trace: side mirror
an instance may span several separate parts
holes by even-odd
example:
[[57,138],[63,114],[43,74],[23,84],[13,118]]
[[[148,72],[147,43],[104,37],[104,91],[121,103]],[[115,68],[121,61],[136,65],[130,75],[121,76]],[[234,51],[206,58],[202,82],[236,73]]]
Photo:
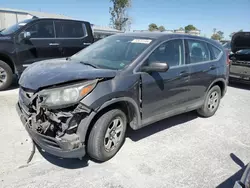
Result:
[[152,62],[154,63],[150,63],[149,65],[141,67],[141,71],[146,72],[166,72],[169,68],[168,64],[166,63],[156,62]]
[[20,34],[20,38],[23,39],[28,39],[26,40],[30,39],[31,35],[31,33],[29,32],[23,32]]

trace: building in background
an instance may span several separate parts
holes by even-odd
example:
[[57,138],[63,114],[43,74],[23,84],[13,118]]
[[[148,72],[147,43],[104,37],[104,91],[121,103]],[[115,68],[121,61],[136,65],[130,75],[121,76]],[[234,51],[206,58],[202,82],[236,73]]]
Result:
[[[68,19],[72,19],[74,18],[70,17],[64,15],[47,13],[42,12],[30,11],[20,10],[16,9],[0,8],[0,30],[1,30],[17,23],[21,21],[26,19],[30,19],[34,17],[41,18],[51,18]],[[124,32],[120,31],[107,27],[103,26],[99,26],[92,24],[93,35],[94,35],[95,40],[98,40],[105,37],[118,33],[122,33]]]
[[0,29],[3,29],[15,24],[21,21],[26,19],[30,19],[34,17],[43,18],[52,18],[69,19],[73,19],[70,17],[58,14],[44,13],[45,12],[27,11],[15,9],[1,8],[0,8]]

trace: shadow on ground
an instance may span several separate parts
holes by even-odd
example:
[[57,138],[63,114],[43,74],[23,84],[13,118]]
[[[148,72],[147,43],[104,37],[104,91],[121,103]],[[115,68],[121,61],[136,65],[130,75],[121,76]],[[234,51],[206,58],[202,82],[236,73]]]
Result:
[[70,169],[76,169],[86,167],[88,166],[89,157],[87,156],[83,157],[80,161],[80,159],[71,159],[61,158],[51,155],[50,154],[43,151],[42,150],[38,145],[37,147],[36,147],[39,152],[46,160],[52,164],[53,164],[60,167]]
[[[190,112],[184,114],[169,118],[158,122],[143,128],[136,131],[131,130],[133,129],[128,129],[127,137],[128,136],[132,140],[134,141],[138,141],[142,139],[157,133],[161,131],[163,131],[169,128],[185,122],[190,121],[198,117],[196,113],[194,112]],[[49,162],[55,165],[65,168],[70,169],[74,169],[86,167],[88,166],[88,161],[90,160],[89,156],[86,156],[81,159],[83,160],[77,159],[63,159],[49,154],[41,150],[41,148],[37,147],[37,149],[44,158]],[[98,163],[99,162],[92,159],[91,160]]]
[[229,85],[231,87],[238,88],[239,89],[250,90],[250,84],[246,84],[235,82],[230,82]]
[[230,156],[233,161],[241,167],[241,169],[234,174],[219,185],[215,188],[233,188],[236,181],[241,179],[242,176],[247,166],[247,164],[245,165],[237,156],[232,153],[231,152]]
[[132,141],[136,141],[135,142],[152,135],[165,130],[174,126],[190,121],[196,119],[198,116],[196,112],[192,111],[193,112],[190,112],[176,116],[169,118],[163,120],[147,126],[138,130],[135,131],[131,129],[128,129],[128,131],[127,135]]

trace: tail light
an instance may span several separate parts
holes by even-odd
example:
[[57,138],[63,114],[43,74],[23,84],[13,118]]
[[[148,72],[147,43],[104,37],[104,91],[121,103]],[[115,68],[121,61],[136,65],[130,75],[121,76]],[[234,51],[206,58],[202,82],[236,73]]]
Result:
[[228,49],[227,53],[227,57],[226,64],[229,65],[230,65],[230,61],[229,57],[230,53]]

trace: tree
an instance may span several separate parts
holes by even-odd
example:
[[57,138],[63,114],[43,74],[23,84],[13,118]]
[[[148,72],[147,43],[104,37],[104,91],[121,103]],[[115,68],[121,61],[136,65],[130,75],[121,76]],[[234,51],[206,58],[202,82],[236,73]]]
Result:
[[220,31],[219,31],[216,33],[220,36],[220,40],[224,38],[224,32]]
[[148,29],[149,31],[153,31],[158,30],[158,26],[154,23],[152,23],[148,26],[149,28]]
[[111,17],[110,19],[112,27],[118,30],[125,30],[127,23],[129,23],[129,19],[127,15],[127,11],[131,6],[131,1],[129,0],[111,0],[109,1],[113,3],[112,7],[110,7],[109,11],[111,15]]
[[222,40],[224,37],[224,32],[220,31],[218,31],[214,33],[211,37],[211,39],[218,40]]
[[186,26],[185,27],[185,31],[187,32],[198,29],[194,26],[190,24]]
[[217,29],[215,28],[213,28],[213,34],[215,34]]
[[162,32],[166,30],[164,26],[160,26],[159,25],[158,30]]
[[184,28],[182,27],[179,28],[180,31],[184,31]]
[[218,33],[214,33],[211,37],[211,39],[217,40],[221,40],[220,35]]

